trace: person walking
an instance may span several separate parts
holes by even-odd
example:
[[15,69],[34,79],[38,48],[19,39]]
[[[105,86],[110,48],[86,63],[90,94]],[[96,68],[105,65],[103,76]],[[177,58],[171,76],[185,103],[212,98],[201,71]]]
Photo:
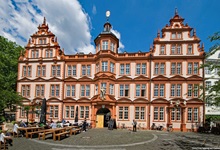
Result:
[[137,123],[134,119],[132,123],[133,127],[133,132],[136,132],[136,127]]
[[86,117],[83,123],[83,132],[86,132],[86,128],[87,124]]

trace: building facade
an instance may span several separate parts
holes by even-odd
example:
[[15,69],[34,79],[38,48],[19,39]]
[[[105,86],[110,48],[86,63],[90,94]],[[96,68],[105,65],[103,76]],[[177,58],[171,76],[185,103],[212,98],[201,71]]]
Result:
[[[24,97],[23,104],[34,106],[41,104],[43,98],[47,98],[47,110],[48,108],[47,120],[57,121],[64,119],[73,123],[77,117],[80,123],[86,117],[93,127],[101,128],[106,126],[110,118],[115,119],[117,127],[131,127],[133,118],[138,121],[138,128],[149,129],[153,123],[166,127],[172,124],[174,129],[183,131],[192,130],[202,123],[204,118],[204,105],[203,101],[199,96],[202,92],[199,87],[203,85],[203,70],[198,67],[204,62],[204,48],[200,44],[200,40],[193,29],[183,22],[185,20],[180,17],[176,11],[173,18],[170,19],[170,23],[165,26],[157,35],[149,52],[123,53],[118,53],[119,40],[111,31],[111,24],[107,21],[104,25],[104,30],[94,39],[96,50],[96,54],[88,53],[90,54],[79,53],[71,55],[65,55],[63,50],[61,50],[56,37],[49,29],[45,19],[42,24],[38,26],[38,31],[32,35],[26,47],[25,54],[19,57],[18,72],[17,90]],[[26,118],[23,107],[19,107],[17,112],[16,119],[21,120]],[[39,121],[39,114],[28,114],[31,121]],[[33,107],[35,110],[40,108]]]
[[211,98],[208,96],[215,92],[210,92],[209,90],[211,86],[215,85],[215,81],[216,82],[220,80],[219,73],[218,75],[219,70],[218,68],[212,69],[212,64],[218,65],[219,63],[220,55],[220,51],[216,51],[216,52],[212,54],[207,54],[210,55],[206,58],[205,63],[210,66],[208,67],[207,65],[204,70],[205,74],[205,79],[206,97],[206,101],[205,114],[208,115],[219,115],[220,113],[220,109],[219,105],[214,102],[216,101]]

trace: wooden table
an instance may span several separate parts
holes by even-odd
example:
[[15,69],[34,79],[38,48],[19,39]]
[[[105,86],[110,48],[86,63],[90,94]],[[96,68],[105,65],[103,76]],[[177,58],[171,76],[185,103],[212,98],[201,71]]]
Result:
[[18,130],[21,130],[25,131],[25,135],[27,139],[28,137],[28,132],[29,132],[32,131],[30,132],[37,131],[40,129],[43,129],[43,127],[19,127]]

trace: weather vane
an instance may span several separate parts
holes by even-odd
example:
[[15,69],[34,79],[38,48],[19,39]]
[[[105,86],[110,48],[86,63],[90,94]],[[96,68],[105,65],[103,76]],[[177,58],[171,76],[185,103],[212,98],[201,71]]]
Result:
[[110,11],[106,11],[106,16],[108,22],[110,15]]

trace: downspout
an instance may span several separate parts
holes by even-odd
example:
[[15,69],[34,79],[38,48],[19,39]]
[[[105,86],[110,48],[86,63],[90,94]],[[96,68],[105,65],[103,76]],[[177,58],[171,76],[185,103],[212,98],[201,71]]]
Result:
[[151,114],[150,115],[151,111],[151,85],[152,81],[151,76],[151,65],[152,59],[151,61],[152,57],[152,55],[150,52],[150,60],[149,58],[150,64],[150,68],[149,66],[150,70],[149,73],[150,71],[150,77],[149,75],[150,80],[149,89],[149,102],[148,115],[148,129],[150,130]]
[[64,90],[65,82],[64,84],[65,80],[64,82],[65,76],[65,69],[66,71],[65,67],[65,63],[66,65],[65,61],[64,59],[63,71],[64,69],[63,74],[63,81],[62,94],[63,92],[61,99],[62,97],[62,112],[61,110],[62,119],[61,120],[65,117],[63,116],[64,114],[63,110],[64,112],[64,101],[63,103],[64,95],[65,91]]

